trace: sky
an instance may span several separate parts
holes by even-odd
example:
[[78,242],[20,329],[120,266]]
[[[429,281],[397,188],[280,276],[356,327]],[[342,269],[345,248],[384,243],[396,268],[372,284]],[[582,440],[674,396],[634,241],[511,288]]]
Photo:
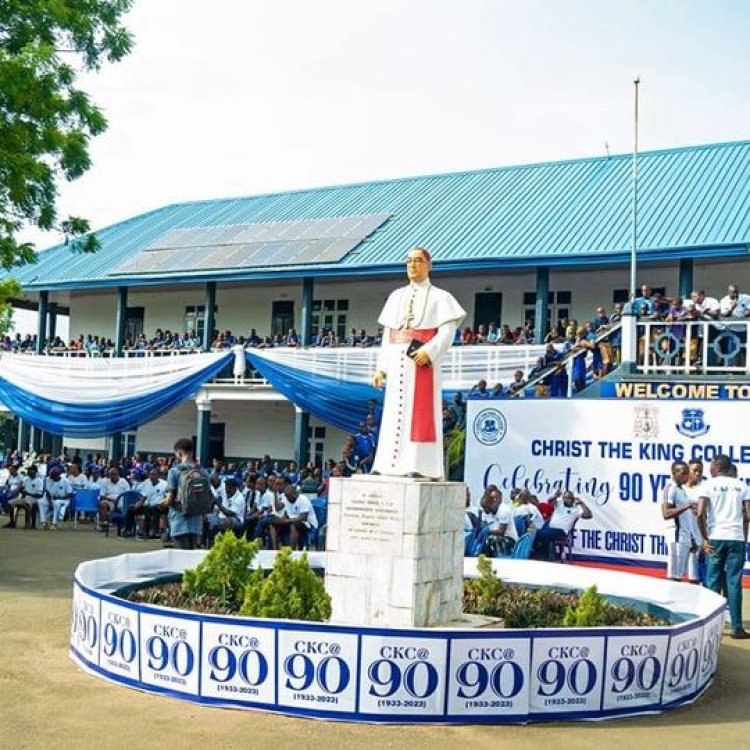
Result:
[[[60,185],[60,213],[86,216],[95,229],[169,203],[588,156],[630,152],[633,147],[633,76],[640,74],[640,149],[647,150],[750,138],[750,52],[746,32],[750,25],[750,2],[743,0],[285,0],[137,0],[125,23],[135,36],[135,49],[125,60],[81,77],[80,84],[106,113],[110,129],[92,142],[93,168],[79,180]],[[28,232],[39,249],[58,243],[59,236]],[[17,330],[33,330],[33,316],[18,315]]]

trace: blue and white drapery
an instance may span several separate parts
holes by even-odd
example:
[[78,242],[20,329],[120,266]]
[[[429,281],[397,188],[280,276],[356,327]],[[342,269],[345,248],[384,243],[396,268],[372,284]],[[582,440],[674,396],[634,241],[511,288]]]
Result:
[[97,437],[134,429],[157,418],[195,393],[203,383],[215,377],[232,357],[231,353],[209,353],[151,358],[78,358],[7,355],[0,357],[0,401],[17,415],[36,427],[53,434],[77,437]]
[[359,424],[367,417],[367,403],[370,398],[382,403],[383,393],[372,387],[367,380],[374,370],[368,371],[369,362],[362,358],[357,358],[346,371],[320,353],[316,368],[311,357],[300,357],[298,352],[310,353],[314,350],[295,350],[271,349],[246,351],[246,356],[251,365],[277,390],[298,407],[325,422],[350,433],[358,432]]
[[[369,382],[376,369],[379,348],[281,348],[246,351],[250,364],[280,392],[301,409],[326,422],[349,432],[356,432],[359,424],[367,416],[367,400],[372,399],[382,402],[383,392],[370,387]],[[456,391],[466,392],[480,379],[486,379],[490,387],[497,383],[510,384],[514,370],[520,369],[526,374],[544,352],[545,346],[492,346],[452,347],[443,358],[441,370],[444,400],[450,401]]]

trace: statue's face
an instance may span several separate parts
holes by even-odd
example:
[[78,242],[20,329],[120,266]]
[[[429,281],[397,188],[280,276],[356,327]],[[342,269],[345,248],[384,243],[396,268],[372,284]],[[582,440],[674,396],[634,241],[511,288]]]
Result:
[[425,256],[423,250],[419,248],[414,248],[407,257],[406,265],[407,275],[410,281],[419,283],[425,281],[428,277],[431,264]]

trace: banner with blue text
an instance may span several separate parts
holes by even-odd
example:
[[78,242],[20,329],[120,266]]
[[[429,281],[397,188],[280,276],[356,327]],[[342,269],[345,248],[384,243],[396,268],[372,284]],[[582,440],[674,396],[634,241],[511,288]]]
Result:
[[[570,490],[590,505],[594,518],[580,521],[576,527],[574,552],[580,556],[603,559],[615,563],[666,564],[669,542],[674,539],[674,523],[664,521],[661,514],[662,490],[670,475],[670,464],[676,460],[703,460],[707,478],[711,459],[723,452],[737,465],[739,478],[750,479],[750,439],[736,427],[750,420],[750,404],[726,401],[703,401],[530,400],[468,401],[465,476],[475,505],[489,483],[498,486],[506,499],[512,488],[527,488],[543,502],[559,491]],[[746,561],[745,574],[750,574],[750,568]]]

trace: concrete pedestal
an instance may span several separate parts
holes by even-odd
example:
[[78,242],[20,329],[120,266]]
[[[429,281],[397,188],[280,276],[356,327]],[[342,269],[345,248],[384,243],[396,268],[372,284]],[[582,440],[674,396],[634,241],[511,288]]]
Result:
[[380,476],[357,476],[344,479],[331,479],[329,490],[325,584],[332,601],[332,623],[393,627],[417,627],[434,626],[458,620],[462,610],[463,574],[463,531],[466,491],[462,483],[421,481],[412,479]]

